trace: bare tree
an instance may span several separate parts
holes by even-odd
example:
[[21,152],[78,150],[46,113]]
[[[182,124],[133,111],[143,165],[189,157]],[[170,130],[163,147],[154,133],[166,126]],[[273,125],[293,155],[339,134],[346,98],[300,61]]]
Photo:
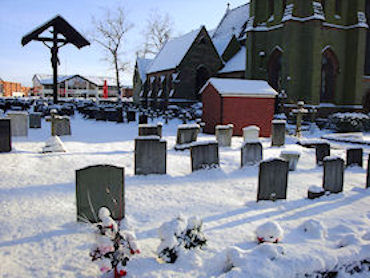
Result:
[[160,13],[158,10],[152,10],[147,20],[144,34],[145,40],[143,47],[140,54],[145,57],[148,53],[153,55],[157,54],[166,41],[172,36],[173,30],[173,22],[169,15]]
[[106,9],[105,16],[98,20],[93,17],[92,22],[96,29],[93,36],[93,40],[103,47],[106,53],[106,57],[105,60],[114,65],[116,76],[116,80],[118,92],[120,95],[120,84],[119,73],[125,70],[128,66],[128,62],[120,59],[121,52],[124,42],[124,35],[134,26],[127,19],[127,15],[125,11],[122,7],[117,7],[114,12]]

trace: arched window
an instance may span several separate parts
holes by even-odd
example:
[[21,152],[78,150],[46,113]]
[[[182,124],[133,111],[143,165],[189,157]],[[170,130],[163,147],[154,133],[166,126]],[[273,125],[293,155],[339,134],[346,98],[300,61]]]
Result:
[[332,102],[334,101],[336,85],[336,80],[339,70],[339,63],[337,58],[334,52],[329,48],[324,51],[322,55],[321,79],[320,96],[320,102]]
[[202,88],[209,78],[210,76],[208,69],[204,66],[202,65],[197,68],[196,75],[195,93],[198,99],[200,97],[199,94],[200,89]]
[[282,78],[281,74],[282,64],[282,52],[279,48],[275,48],[275,49],[270,55],[270,57],[268,63],[268,82],[272,88],[274,88],[276,91],[281,92],[281,85]]

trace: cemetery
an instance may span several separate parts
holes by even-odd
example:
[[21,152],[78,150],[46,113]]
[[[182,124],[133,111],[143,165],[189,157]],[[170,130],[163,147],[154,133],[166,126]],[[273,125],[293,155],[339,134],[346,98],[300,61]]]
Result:
[[[251,0],[233,9],[227,2],[225,14],[215,29],[207,29],[208,23],[202,22],[199,28],[181,35],[170,15],[153,10],[142,32],[134,27],[145,22],[138,15],[132,23],[125,7],[104,2],[105,16],[92,16],[90,25],[79,13],[81,7],[79,1],[47,10],[75,9],[79,18],[73,26],[59,14],[22,36],[17,44],[24,46],[23,52],[7,51],[18,31],[25,32],[39,11],[33,15],[31,6],[25,6],[27,17],[5,28],[6,75],[22,74],[33,64],[44,71],[44,62],[32,60],[42,57],[30,45],[43,43],[49,52],[52,74],[33,74],[33,88],[21,87],[20,83],[0,80],[0,277],[94,277],[111,278],[134,277],[204,277],[223,278],[240,277],[329,278],[370,277],[370,36],[369,27],[370,1],[263,1]],[[112,67],[103,73],[115,73],[115,77],[67,75],[67,57],[70,64],[68,68],[81,72],[102,70],[90,63],[95,59],[95,44],[106,54],[104,61]],[[167,7],[177,20],[179,12],[195,23],[197,9],[180,9],[180,2]],[[125,35],[133,28],[145,38],[133,47]],[[94,28],[81,34],[79,21]],[[135,9],[144,12],[146,4],[136,2]],[[135,69],[132,73],[129,58],[136,58]],[[212,19],[202,7],[202,20]],[[87,16],[94,4],[82,8]],[[15,16],[22,9],[19,5],[11,11]],[[131,74],[133,86],[125,84]],[[23,60],[21,71],[17,60]],[[216,3],[207,2],[216,10]]]
[[[0,248],[7,275],[16,264],[19,277],[31,272],[33,277],[45,277],[52,274],[68,277],[98,277],[101,271],[108,271],[114,262],[116,274],[126,274],[130,277],[190,277],[230,277],[237,274],[246,277],[301,277],[305,275],[323,275],[327,272],[364,274],[369,269],[370,235],[369,145],[320,139],[333,134],[331,130],[324,129],[313,132],[303,126],[300,137],[293,135],[297,127],[288,120],[274,120],[271,124],[271,138],[261,137],[258,126],[244,126],[242,136],[232,135],[232,125],[216,126],[216,134],[203,134],[201,123],[189,118],[185,124],[181,117],[123,105],[121,121],[97,120],[94,102],[77,100],[67,105],[75,110],[68,116],[62,110],[63,103],[45,113],[35,111],[43,102],[34,102],[29,111],[5,113],[0,121],[1,139],[0,196],[2,232],[0,238]],[[107,238],[120,241],[122,254],[111,257],[98,248],[113,246]],[[104,111],[118,108],[117,103],[99,104]],[[91,249],[94,243],[92,227],[99,227],[97,246]],[[109,214],[101,215],[101,207],[108,208]],[[140,115],[146,115],[146,121],[140,123]],[[41,259],[43,264],[35,266]]]

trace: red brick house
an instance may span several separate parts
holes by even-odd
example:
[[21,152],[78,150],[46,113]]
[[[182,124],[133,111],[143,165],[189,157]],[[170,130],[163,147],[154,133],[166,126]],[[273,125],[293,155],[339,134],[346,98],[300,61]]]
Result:
[[205,122],[204,133],[214,133],[216,125],[223,124],[234,124],[233,134],[242,136],[242,128],[251,125],[255,125],[260,127],[260,137],[269,137],[271,134],[271,123],[274,113],[275,98],[277,93],[266,81],[258,80],[230,79],[220,78],[211,78],[200,91],[202,96],[203,108],[203,113],[202,120]]

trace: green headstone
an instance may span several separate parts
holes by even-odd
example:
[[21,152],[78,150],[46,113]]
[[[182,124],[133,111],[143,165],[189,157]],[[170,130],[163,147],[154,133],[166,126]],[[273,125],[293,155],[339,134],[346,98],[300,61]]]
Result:
[[125,215],[124,183],[124,168],[108,165],[97,165],[91,166],[76,171],[76,185],[77,221],[89,221],[94,223],[98,221],[97,213],[102,206],[107,207],[111,212],[113,220],[121,220]]

